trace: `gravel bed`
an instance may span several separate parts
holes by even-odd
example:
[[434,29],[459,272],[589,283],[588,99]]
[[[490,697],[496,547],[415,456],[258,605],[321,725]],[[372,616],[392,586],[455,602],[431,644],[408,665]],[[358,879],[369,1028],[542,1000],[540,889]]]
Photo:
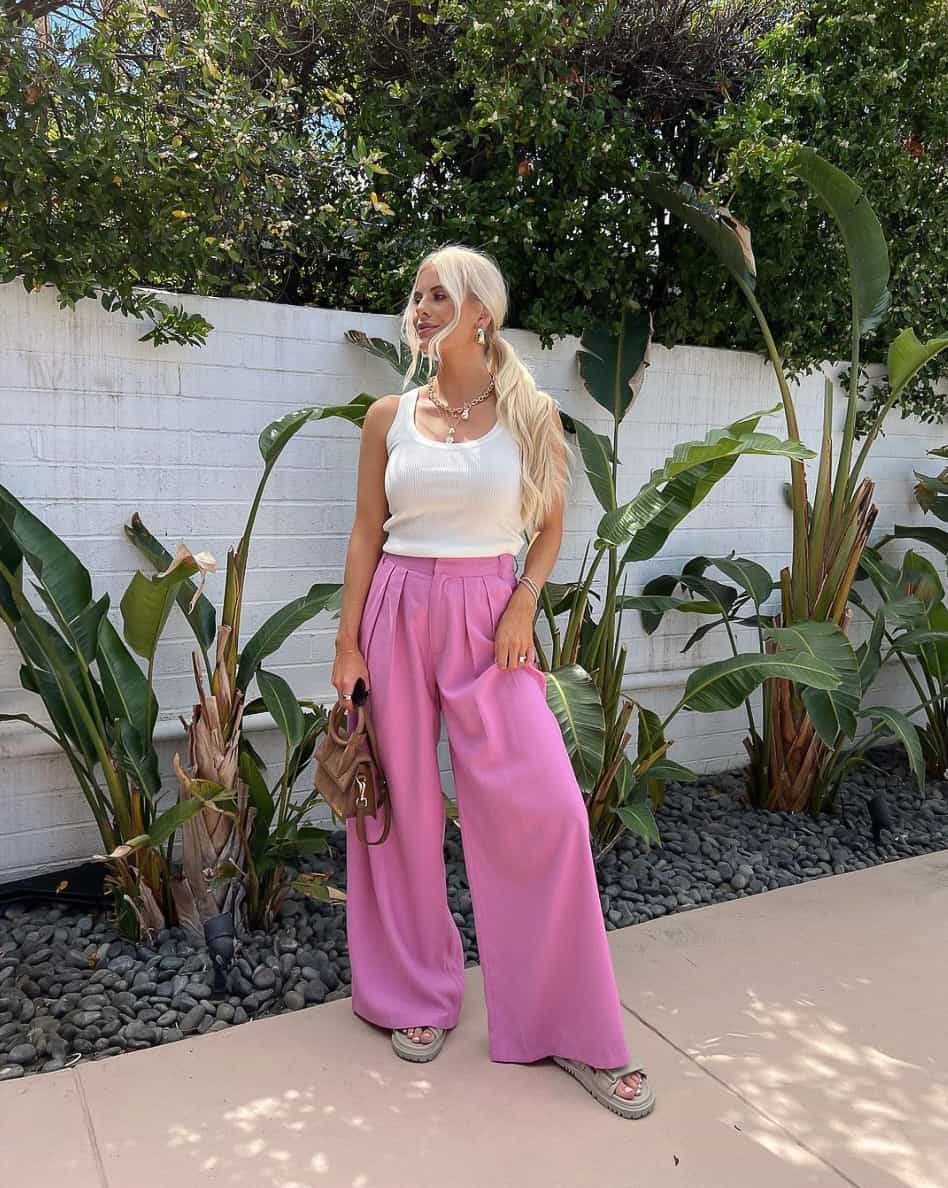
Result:
[[[301,1009],[351,995],[344,905],[326,905],[294,896],[285,905],[276,931],[253,933],[240,943],[225,997],[213,998],[211,964],[205,947],[192,945],[177,927],[160,932],[153,946],[128,942],[108,923],[108,910],[93,912],[35,902],[16,903],[0,910],[0,1080],[12,1079],[232,1027],[269,1014]],[[744,783],[738,771],[710,774],[694,785],[671,785],[657,818],[665,845],[648,850],[637,838],[627,836],[598,863],[598,879],[606,928],[611,930],[669,914],[898,859],[948,849],[948,781],[931,780],[920,798],[899,748],[876,748],[870,755],[885,774],[863,769],[844,784],[843,814],[818,818],[749,810],[740,802]],[[463,940],[466,966],[479,960],[471,902],[458,829],[449,822],[445,846],[449,903]],[[345,887],[345,832],[334,832],[327,855],[309,861],[306,869],[333,870],[336,886]],[[867,804],[879,790],[885,790],[893,822],[875,845]]]

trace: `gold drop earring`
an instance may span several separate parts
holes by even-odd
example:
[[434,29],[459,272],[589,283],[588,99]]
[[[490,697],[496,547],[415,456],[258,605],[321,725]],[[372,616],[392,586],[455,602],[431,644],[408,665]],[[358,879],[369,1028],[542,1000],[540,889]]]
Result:
[[476,340],[479,345],[485,345],[486,339],[484,330],[482,326],[478,326],[476,332]]

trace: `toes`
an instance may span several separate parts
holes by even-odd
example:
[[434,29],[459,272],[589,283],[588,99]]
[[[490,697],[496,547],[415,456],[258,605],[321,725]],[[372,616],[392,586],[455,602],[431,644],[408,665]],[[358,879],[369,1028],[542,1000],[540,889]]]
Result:
[[414,1027],[416,1028],[405,1029],[405,1033],[417,1043],[429,1043],[433,1038],[433,1034],[428,1027]]
[[616,1087],[617,1094],[625,1098],[630,1099],[634,1098],[638,1093],[641,1081],[640,1074],[631,1074],[632,1080],[625,1076]]

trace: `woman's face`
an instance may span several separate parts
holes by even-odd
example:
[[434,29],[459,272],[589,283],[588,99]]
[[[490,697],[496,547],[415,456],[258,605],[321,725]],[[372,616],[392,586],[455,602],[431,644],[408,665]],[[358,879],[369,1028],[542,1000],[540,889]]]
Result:
[[[447,291],[440,285],[437,273],[433,266],[429,265],[421,269],[416,280],[413,302],[412,316],[415,329],[421,341],[422,350],[427,353],[431,337],[452,321],[456,307]],[[462,304],[459,324],[440,344],[441,353],[445,354],[459,346],[479,349],[475,338],[476,326],[483,325],[486,329],[488,320],[485,316],[481,303],[468,297]]]

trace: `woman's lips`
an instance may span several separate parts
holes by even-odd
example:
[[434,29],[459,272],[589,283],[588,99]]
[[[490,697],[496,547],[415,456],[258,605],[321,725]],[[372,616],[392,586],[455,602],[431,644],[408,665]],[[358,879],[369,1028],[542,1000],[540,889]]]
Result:
[[420,336],[433,332],[435,328],[433,325],[429,325],[425,326],[418,326],[418,332]]

